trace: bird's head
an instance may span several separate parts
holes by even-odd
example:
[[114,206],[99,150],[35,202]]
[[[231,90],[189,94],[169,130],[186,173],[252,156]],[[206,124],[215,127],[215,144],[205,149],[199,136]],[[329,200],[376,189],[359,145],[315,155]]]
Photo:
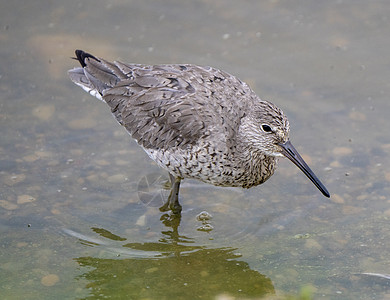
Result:
[[294,148],[289,139],[289,122],[283,111],[271,103],[266,101],[258,101],[251,108],[248,113],[242,118],[239,132],[240,138],[251,153],[275,157],[284,156],[290,160],[307,176],[326,197],[330,197],[329,193],[325,187],[305,162],[296,149]]
[[240,130],[241,138],[245,140],[245,144],[250,147],[251,150],[270,156],[282,156],[282,149],[281,145],[285,143],[289,140],[289,122],[283,111],[271,103],[266,101],[259,101],[253,106],[241,121]]

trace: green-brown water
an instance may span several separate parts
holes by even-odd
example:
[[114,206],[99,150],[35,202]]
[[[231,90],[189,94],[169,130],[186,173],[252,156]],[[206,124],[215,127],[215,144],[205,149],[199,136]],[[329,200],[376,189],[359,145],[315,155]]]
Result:
[[[0,5],[0,155],[0,293],[2,299],[249,299],[296,296],[303,286],[310,290],[314,299],[390,299],[389,281],[390,155],[389,115],[390,73],[390,4],[382,1],[163,1],[3,1]],[[66,71],[77,64],[70,58],[77,47],[111,60],[142,63],[192,63],[217,67],[236,75],[248,83],[263,98],[280,106],[291,120],[291,140],[332,194],[331,199],[325,199],[302,173],[287,160],[281,160],[275,175],[263,185],[247,190],[214,187],[193,181],[185,181],[181,188],[182,220],[177,220],[159,212],[157,208],[168,192],[163,189],[167,174],[158,168],[115,121],[104,104],[86,94],[68,80]],[[214,216],[209,220],[201,221],[196,218],[203,210]]]

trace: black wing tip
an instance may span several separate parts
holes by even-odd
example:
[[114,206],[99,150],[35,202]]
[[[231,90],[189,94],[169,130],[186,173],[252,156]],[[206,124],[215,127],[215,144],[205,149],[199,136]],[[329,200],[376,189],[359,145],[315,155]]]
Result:
[[98,59],[92,55],[82,50],[76,49],[78,50],[75,50],[76,57],[72,59],[77,59],[83,68],[86,67],[85,59],[88,58],[92,58],[98,61],[100,60]]

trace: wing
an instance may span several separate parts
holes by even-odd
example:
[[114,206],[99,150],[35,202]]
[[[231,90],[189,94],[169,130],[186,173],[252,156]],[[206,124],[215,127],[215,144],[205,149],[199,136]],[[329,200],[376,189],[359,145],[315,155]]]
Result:
[[160,149],[168,149],[172,147],[185,147],[196,144],[212,135],[214,141],[227,145],[233,141],[235,133],[246,108],[240,107],[248,103],[238,100],[244,95],[256,97],[248,86],[235,77],[216,69],[191,65],[161,65],[151,66],[135,64],[126,64],[119,62],[109,62],[91,55],[80,50],[76,50],[76,57],[82,66],[69,71],[69,75],[74,82],[88,92],[107,103],[118,122],[125,127],[134,139],[145,148]]
[[120,124],[124,126],[134,139],[145,148],[164,149],[175,147],[183,147],[189,144],[195,144],[202,138],[206,138],[210,133],[208,126],[211,122],[210,113],[205,113],[209,106],[203,102],[208,98],[207,91],[199,91],[190,83],[183,79],[180,73],[180,68],[159,66],[155,67],[134,68],[127,78],[118,82],[114,87],[103,92],[103,99],[111,108],[112,112]]

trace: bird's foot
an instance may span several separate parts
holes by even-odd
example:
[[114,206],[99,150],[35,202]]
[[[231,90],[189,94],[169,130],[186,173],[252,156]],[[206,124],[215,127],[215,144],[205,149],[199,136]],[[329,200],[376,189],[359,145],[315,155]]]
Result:
[[161,212],[172,211],[173,214],[181,214],[182,208],[182,207],[178,201],[171,203],[170,199],[168,197],[168,199],[163,206],[162,205],[159,209]]
[[171,186],[171,191],[169,196],[167,200],[161,208],[160,206],[160,211],[164,212],[167,211],[171,210],[173,214],[181,214],[182,208],[182,206],[180,205],[178,197],[180,184],[181,179],[178,177],[175,178],[174,176],[170,174]]

